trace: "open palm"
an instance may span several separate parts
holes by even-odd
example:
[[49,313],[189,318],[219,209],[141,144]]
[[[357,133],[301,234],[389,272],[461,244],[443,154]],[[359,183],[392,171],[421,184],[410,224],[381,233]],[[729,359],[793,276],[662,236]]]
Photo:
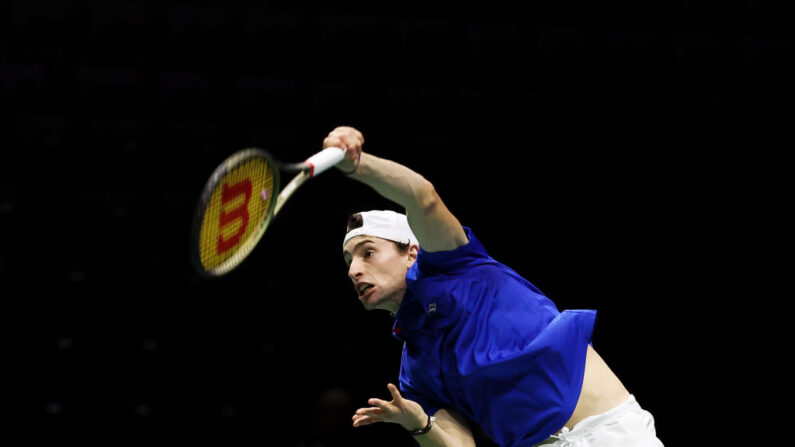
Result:
[[427,416],[422,408],[418,403],[408,399],[403,398],[396,386],[390,383],[387,387],[392,397],[392,401],[387,401],[375,398],[368,399],[368,403],[373,406],[366,408],[361,408],[356,411],[352,418],[354,427],[358,427],[378,422],[382,422],[395,423],[399,424],[408,430],[413,430],[424,427],[426,423]]

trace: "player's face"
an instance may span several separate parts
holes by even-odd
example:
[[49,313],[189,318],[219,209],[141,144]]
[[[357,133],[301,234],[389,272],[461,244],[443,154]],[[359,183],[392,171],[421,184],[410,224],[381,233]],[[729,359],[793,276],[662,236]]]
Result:
[[402,253],[392,241],[370,236],[363,235],[354,237],[347,241],[344,247],[344,257],[349,266],[348,275],[353,282],[360,301],[368,310],[377,309],[383,309],[395,313],[398,309],[406,289],[405,275],[416,259],[417,246],[410,247],[406,253]]

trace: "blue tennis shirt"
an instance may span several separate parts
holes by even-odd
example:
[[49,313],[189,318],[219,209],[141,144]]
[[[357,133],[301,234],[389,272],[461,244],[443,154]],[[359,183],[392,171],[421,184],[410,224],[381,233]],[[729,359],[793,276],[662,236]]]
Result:
[[465,227],[469,243],[451,251],[427,253],[420,248],[417,259],[406,275],[407,290],[395,319],[393,335],[404,342],[400,374],[400,388],[405,397],[419,403],[428,415],[444,408],[455,409],[476,423],[500,446],[532,446],[546,439],[563,427],[574,411],[581,390],[586,353],[596,318],[595,310],[568,310],[560,313],[555,304],[533,285],[511,269],[491,258],[469,228]]

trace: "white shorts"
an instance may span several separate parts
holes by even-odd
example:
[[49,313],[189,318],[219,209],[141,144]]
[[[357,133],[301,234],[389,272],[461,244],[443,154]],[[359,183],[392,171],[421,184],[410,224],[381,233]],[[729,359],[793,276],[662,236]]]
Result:
[[565,426],[559,434],[538,445],[549,446],[594,447],[663,447],[662,442],[656,437],[656,433],[653,416],[647,411],[641,408],[634,396],[630,395],[627,401],[604,413],[587,417],[578,423],[570,430]]

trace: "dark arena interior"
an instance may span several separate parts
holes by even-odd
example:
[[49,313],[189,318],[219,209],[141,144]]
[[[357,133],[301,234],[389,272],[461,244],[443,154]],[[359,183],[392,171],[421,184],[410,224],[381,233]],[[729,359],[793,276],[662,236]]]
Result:
[[386,383],[397,383],[402,344],[392,337],[389,313],[364,311],[351,285],[340,249],[348,214],[367,209],[397,209],[395,205],[334,169],[303,186],[276,218],[256,248],[240,267],[216,280],[201,279],[191,267],[188,247],[191,218],[204,182],[222,160],[239,149],[259,146],[284,161],[300,161],[320,150],[324,137],[339,124],[356,127],[365,134],[364,151],[402,163],[427,177],[462,224],[474,229],[490,254],[532,281],[562,309],[598,309],[599,315],[592,343],[642,405],[654,414],[658,436],[667,445],[722,445],[771,435],[770,405],[789,394],[783,360],[791,350],[786,310],[793,287],[793,144],[793,36],[781,5],[763,0],[727,2],[486,2],[482,4],[346,2],[321,6],[289,2],[7,0],[0,2],[0,421],[5,435],[113,445],[136,437],[180,444],[216,439],[225,444],[307,447],[406,446],[415,442],[396,424],[351,428],[351,415],[371,397],[387,398]]

